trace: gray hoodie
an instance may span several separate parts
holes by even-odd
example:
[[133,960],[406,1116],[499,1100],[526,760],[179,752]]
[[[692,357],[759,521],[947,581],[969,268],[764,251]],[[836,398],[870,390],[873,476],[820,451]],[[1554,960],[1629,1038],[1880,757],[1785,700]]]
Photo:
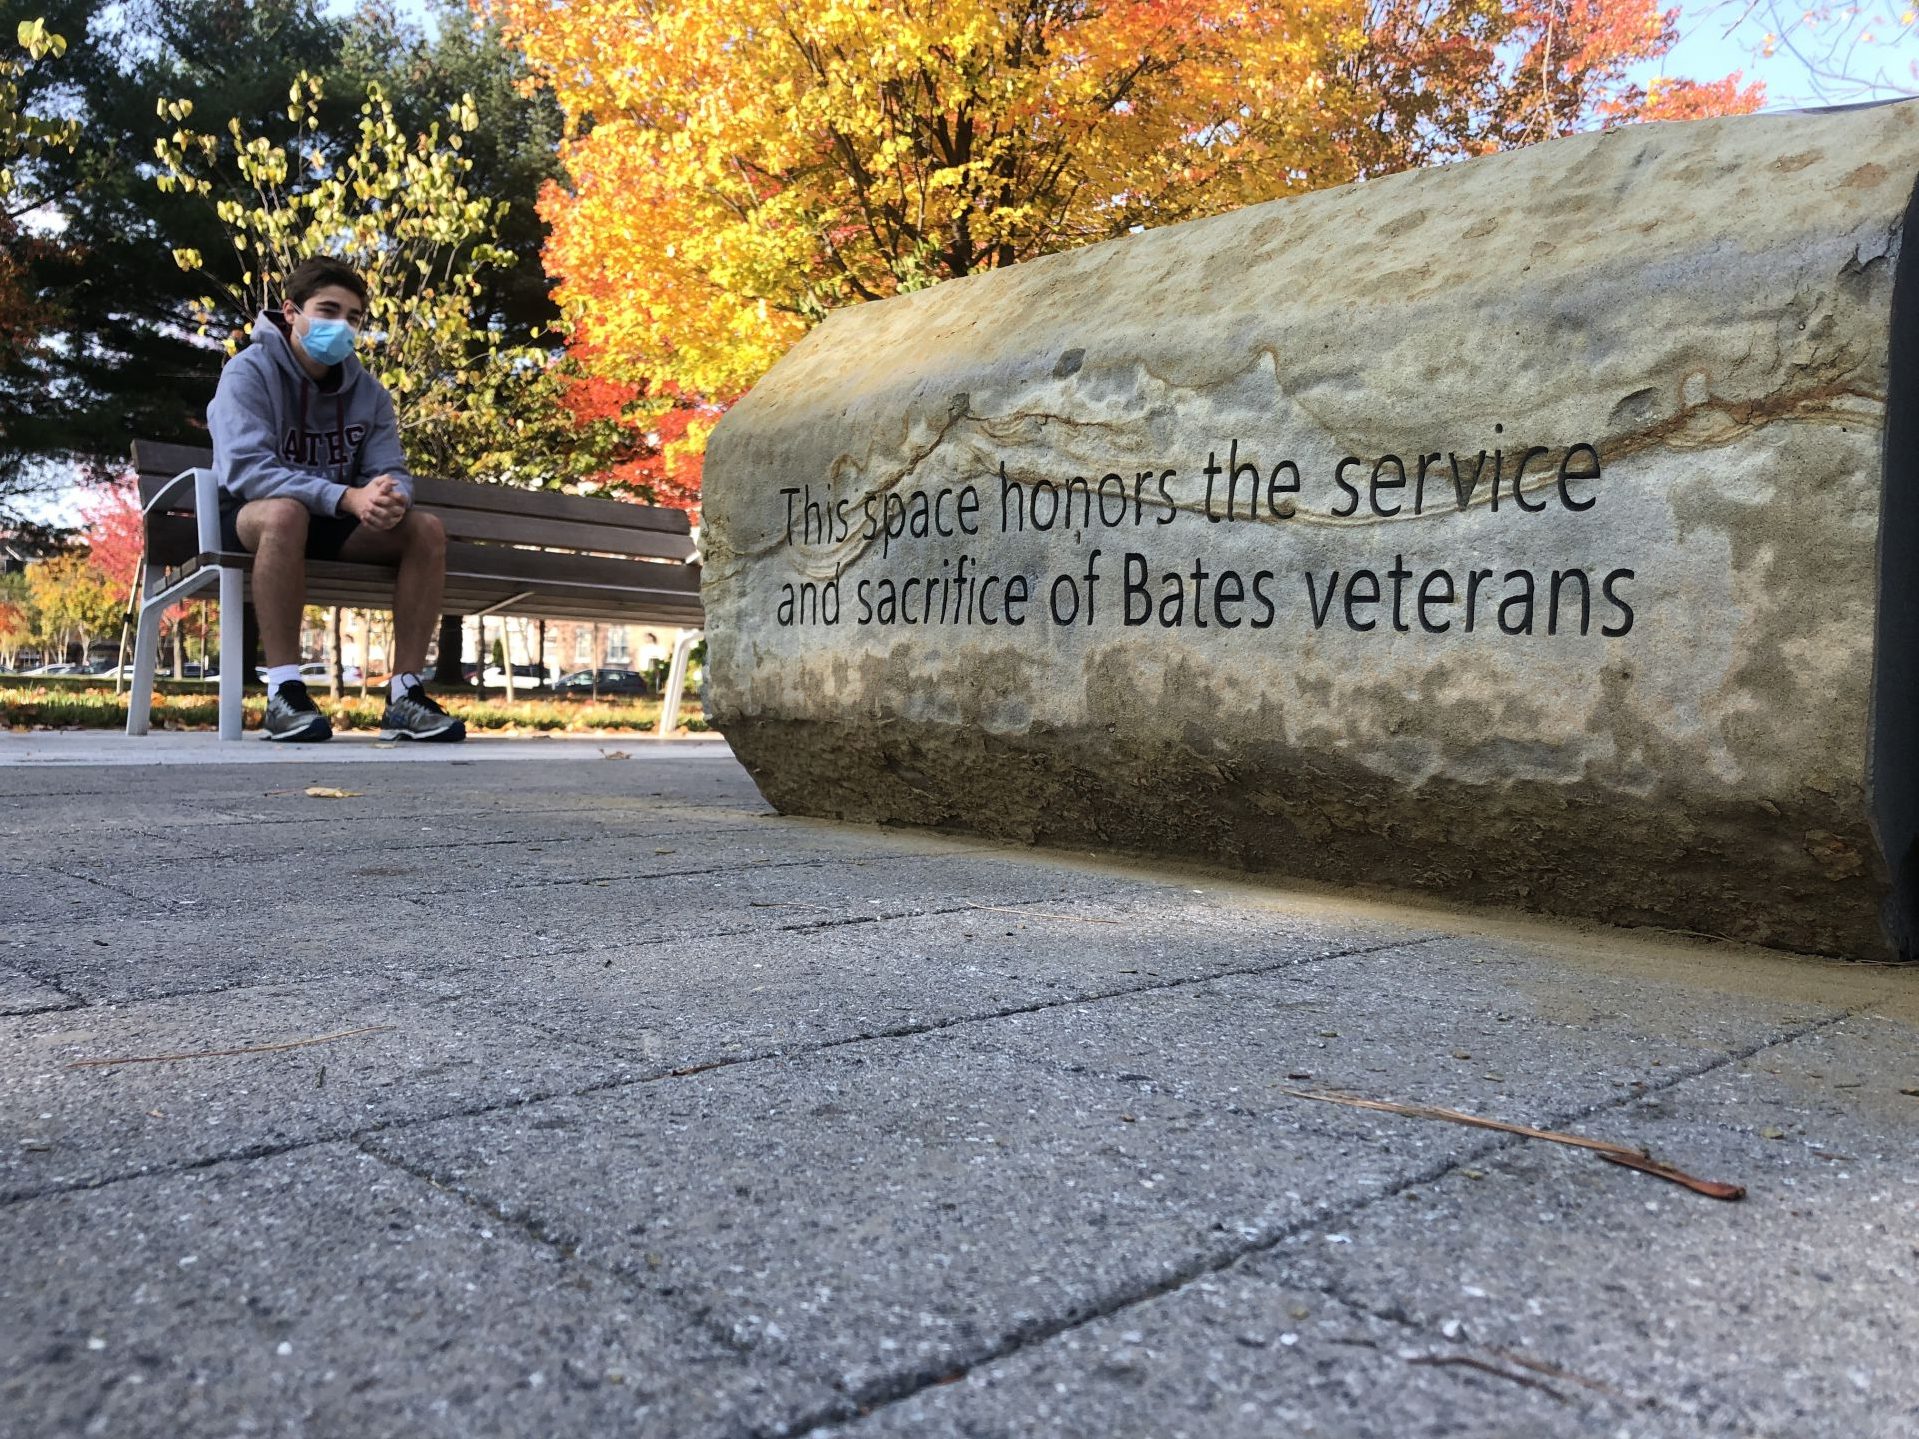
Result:
[[414,489],[399,442],[393,405],[386,389],[351,354],[322,381],[312,380],[294,355],[283,318],[275,311],[262,311],[253,328],[250,345],[226,364],[207,413],[218,485],[234,502],[283,497],[298,499],[315,515],[334,515],[348,486],[361,486],[380,474],[391,474],[411,504]]

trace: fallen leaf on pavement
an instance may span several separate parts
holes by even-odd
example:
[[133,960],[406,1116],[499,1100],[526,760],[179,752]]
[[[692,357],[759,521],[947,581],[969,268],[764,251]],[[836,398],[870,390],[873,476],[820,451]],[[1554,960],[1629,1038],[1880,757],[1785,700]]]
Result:
[[630,752],[619,750],[611,750],[601,749],[602,758],[612,760],[623,760],[631,757]]
[[344,799],[362,796],[362,792],[351,791],[334,787],[322,786],[310,786],[304,792],[307,797],[327,799]]

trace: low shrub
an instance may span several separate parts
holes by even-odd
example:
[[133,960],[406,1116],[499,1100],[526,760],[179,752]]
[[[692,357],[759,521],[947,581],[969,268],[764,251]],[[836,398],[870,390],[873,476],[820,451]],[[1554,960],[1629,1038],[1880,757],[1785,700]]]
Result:
[[[658,723],[661,703],[655,699],[619,697],[515,699],[454,694],[437,696],[446,709],[464,719],[470,731],[579,733],[651,731]],[[128,701],[126,695],[114,696],[110,683],[47,682],[16,677],[0,681],[0,723],[10,728],[125,728]],[[157,685],[152,715],[154,729],[216,729],[218,701],[215,685],[188,682]],[[362,700],[356,688],[335,702],[322,691],[315,696],[339,732],[378,729],[385,701],[373,690]],[[709,728],[693,696],[682,704],[679,727],[686,732],[703,732]],[[243,702],[249,726],[259,724],[265,705],[264,692],[248,693]]]

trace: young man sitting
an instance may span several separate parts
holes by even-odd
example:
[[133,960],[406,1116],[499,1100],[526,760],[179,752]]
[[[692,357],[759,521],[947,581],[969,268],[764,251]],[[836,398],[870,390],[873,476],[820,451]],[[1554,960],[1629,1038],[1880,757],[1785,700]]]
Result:
[[288,277],[281,311],[261,311],[249,347],[226,364],[208,412],[225,545],[253,553],[252,596],[269,675],[265,738],[276,741],[329,740],[332,728],[299,679],[299,629],[305,600],[307,558],[397,564],[394,609],[395,663],[381,737],[452,742],[465,738],[465,727],[428,696],[419,678],[443,598],[446,536],[437,518],[412,509],[413,482],[405,467],[390,395],[352,354],[367,312],[368,286],[351,266],[322,256],[304,261]]

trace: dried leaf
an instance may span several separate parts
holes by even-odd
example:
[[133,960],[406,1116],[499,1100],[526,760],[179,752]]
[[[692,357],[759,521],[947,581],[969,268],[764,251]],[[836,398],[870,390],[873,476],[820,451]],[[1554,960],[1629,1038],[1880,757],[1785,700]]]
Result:
[[328,786],[310,786],[304,792],[307,797],[326,799],[346,799],[356,797],[362,797],[363,792],[352,791]]

